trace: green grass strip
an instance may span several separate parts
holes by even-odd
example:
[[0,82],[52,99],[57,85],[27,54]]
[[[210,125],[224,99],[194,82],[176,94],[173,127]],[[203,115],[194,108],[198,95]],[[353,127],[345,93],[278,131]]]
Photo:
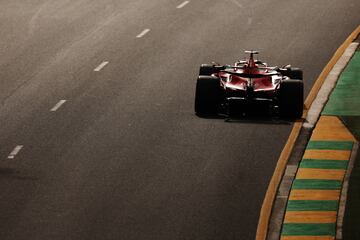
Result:
[[309,168],[328,169],[341,169],[346,170],[348,165],[348,161],[344,160],[325,160],[307,159],[303,159],[300,164],[300,168]]
[[360,116],[360,90],[359,92],[360,84],[360,53],[358,50],[353,56],[351,60],[346,67],[340,76],[336,86],[331,95],[321,115],[332,115],[355,116]]
[[320,224],[314,223],[284,223],[283,226],[282,232],[282,236],[335,236],[336,230],[336,223],[318,223]]
[[353,142],[351,141],[309,141],[308,146],[307,144],[307,149],[330,150],[352,150],[353,144]]
[[287,207],[287,211],[337,211],[338,209],[338,201],[334,200],[289,200],[288,203]]
[[342,181],[336,180],[322,180],[304,179],[295,179],[292,186],[292,189],[298,189],[315,190],[319,189],[320,190],[340,190],[342,186]]

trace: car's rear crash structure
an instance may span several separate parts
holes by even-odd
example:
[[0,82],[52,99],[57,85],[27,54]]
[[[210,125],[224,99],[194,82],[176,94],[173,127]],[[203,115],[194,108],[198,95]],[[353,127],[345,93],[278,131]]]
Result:
[[287,118],[301,118],[303,111],[303,73],[301,69],[292,67],[288,65],[282,68],[276,67],[268,67],[266,63],[255,59],[254,55],[259,53],[256,51],[246,51],[249,55],[249,59],[236,62],[234,65],[206,64],[201,65],[198,79],[197,79],[195,99],[195,111],[198,116],[212,116],[221,113],[230,116],[234,115],[241,116],[255,112],[269,114],[278,114],[282,117]]

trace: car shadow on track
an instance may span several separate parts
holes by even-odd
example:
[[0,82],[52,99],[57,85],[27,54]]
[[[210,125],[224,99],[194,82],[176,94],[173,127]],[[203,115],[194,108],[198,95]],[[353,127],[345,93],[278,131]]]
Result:
[[199,118],[208,119],[224,120],[224,122],[231,123],[248,123],[263,124],[270,125],[268,124],[277,125],[290,125],[299,120],[297,119],[289,119],[281,118],[277,116],[263,114],[247,115],[241,115],[229,116],[225,114],[220,114],[216,115],[205,115],[207,116],[201,115],[202,116],[197,115]]
[[11,168],[0,168],[0,180],[5,179],[9,179],[26,180],[39,180],[35,177],[29,176],[27,176],[23,174],[19,171],[15,169]]
[[274,118],[256,118],[250,117],[252,118],[247,117],[245,118],[227,118],[226,117],[225,122],[230,123],[251,123],[255,124],[274,125],[291,125],[295,120],[276,119]]

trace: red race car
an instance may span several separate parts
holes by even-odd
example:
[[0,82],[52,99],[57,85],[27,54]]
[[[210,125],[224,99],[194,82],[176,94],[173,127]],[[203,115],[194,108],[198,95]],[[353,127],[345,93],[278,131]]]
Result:
[[256,51],[244,51],[249,55],[249,59],[238,61],[233,65],[221,65],[216,63],[210,64],[202,64],[196,86],[195,103],[195,111],[198,116],[212,116],[220,114],[243,116],[254,112],[270,114],[277,114],[285,118],[301,118],[303,111],[303,73],[301,69],[292,67],[288,65],[281,68],[277,67],[268,67],[267,64],[254,58],[254,55],[259,53]]

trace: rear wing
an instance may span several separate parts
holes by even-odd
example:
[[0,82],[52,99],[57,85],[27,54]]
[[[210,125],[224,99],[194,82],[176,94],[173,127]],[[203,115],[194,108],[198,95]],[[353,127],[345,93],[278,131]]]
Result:
[[245,53],[247,54],[251,54],[251,55],[255,54],[259,54],[259,51],[253,50],[246,50]]
[[259,51],[252,50],[248,50],[244,52],[251,55],[250,56],[249,61],[248,60],[249,67],[255,67],[254,53],[255,54],[259,54]]

